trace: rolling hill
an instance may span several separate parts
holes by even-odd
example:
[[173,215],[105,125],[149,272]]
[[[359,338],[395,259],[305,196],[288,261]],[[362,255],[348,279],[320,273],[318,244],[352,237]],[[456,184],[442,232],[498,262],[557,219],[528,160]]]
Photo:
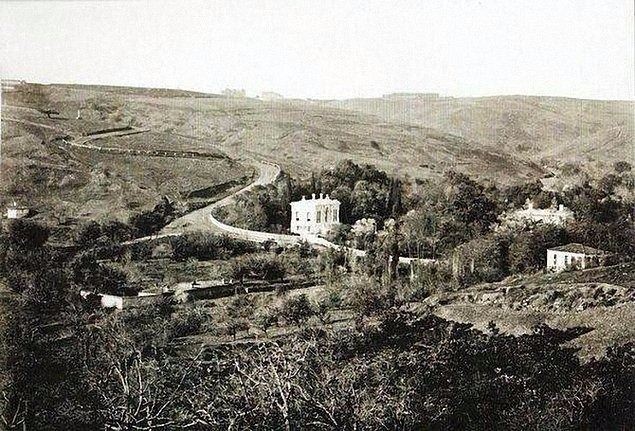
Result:
[[[311,170],[327,168],[343,158],[372,164],[393,174],[418,178],[435,178],[452,169],[499,183],[519,182],[543,177],[553,164],[580,161],[606,171],[615,160],[633,160],[633,102],[592,101],[556,98],[513,96],[465,99],[443,98],[409,99],[389,98],[330,101],[285,100],[265,101],[249,98],[229,98],[211,94],[173,90],[59,84],[49,85],[25,84],[3,95],[3,130],[2,189],[4,202],[16,197],[42,206],[52,199],[57,205],[78,206],[77,213],[91,217],[103,213],[124,216],[139,207],[147,207],[161,195],[167,194],[179,199],[191,192],[238,181],[253,173],[249,168],[254,158],[274,161],[293,174],[306,177]],[[146,150],[208,151],[227,155],[234,160],[185,160],[94,154],[50,145],[56,137],[67,136],[76,140],[94,131],[114,127],[131,127],[144,132],[122,136],[108,136],[98,141],[100,146]],[[59,111],[50,118],[39,110]]]
[[[58,102],[54,91],[40,96],[12,94],[2,107],[2,150],[0,186],[0,205],[5,205],[14,200],[27,205],[45,218],[61,220],[80,218],[115,218],[124,220],[133,213],[153,207],[163,196],[185,203],[193,203],[212,198],[215,194],[247,182],[253,174],[252,168],[229,159],[216,149],[208,149],[214,158],[157,157],[131,154],[113,154],[63,145],[60,136],[72,141],[80,141],[87,133],[128,124],[124,121],[88,108],[82,110],[82,119],[75,119],[76,112],[70,113],[70,105]],[[132,149],[168,148],[177,151],[198,150],[201,146],[200,140],[163,133],[142,132],[120,137],[110,136],[95,141],[99,146]],[[50,118],[35,109],[42,107],[51,107],[61,113]],[[35,97],[46,98],[45,102],[31,103]]]
[[[471,141],[455,134],[415,124],[387,121],[376,116],[311,101],[298,100],[264,101],[248,98],[228,98],[169,90],[131,89],[113,87],[50,85],[38,87],[46,95],[44,104],[58,110],[62,116],[72,118],[81,106],[84,121],[105,120],[148,128],[157,133],[166,133],[202,140],[208,145],[216,145],[235,158],[252,155],[279,163],[287,170],[299,175],[307,175],[310,170],[330,166],[339,160],[349,158],[362,163],[371,163],[390,172],[420,178],[435,177],[452,168],[479,177],[486,177],[506,182],[542,176],[543,172],[539,166],[504,152],[493,146]],[[34,97],[24,98],[12,96],[7,102],[13,105],[43,103]]]
[[389,97],[370,99],[355,99],[327,102],[326,105],[374,116],[385,121],[435,128],[456,135],[484,146],[492,146],[520,158],[544,164],[557,163],[582,163],[600,170],[618,160],[635,161],[635,103],[631,101],[605,101],[550,97],[524,96],[498,96],[473,98],[432,97],[411,98]]

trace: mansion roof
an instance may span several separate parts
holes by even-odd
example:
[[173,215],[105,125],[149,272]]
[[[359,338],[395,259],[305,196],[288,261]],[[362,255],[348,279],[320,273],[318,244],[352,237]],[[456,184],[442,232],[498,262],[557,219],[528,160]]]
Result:
[[555,251],[572,253],[588,255],[592,256],[595,255],[606,255],[610,254],[609,252],[591,247],[578,243],[569,243],[561,246],[549,248],[548,250]]

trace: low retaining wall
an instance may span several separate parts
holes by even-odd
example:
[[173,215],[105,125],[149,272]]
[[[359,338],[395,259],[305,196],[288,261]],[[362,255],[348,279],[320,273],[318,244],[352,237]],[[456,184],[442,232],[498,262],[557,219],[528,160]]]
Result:
[[273,241],[281,245],[290,245],[300,243],[303,239],[302,237],[293,235],[278,234],[265,232],[255,231],[234,227],[226,224],[220,221],[210,214],[209,217],[210,222],[217,228],[231,236],[236,238],[254,242],[263,243],[269,241]]
[[[214,226],[228,234],[236,238],[261,243],[269,241],[273,241],[281,245],[291,245],[305,241],[310,244],[339,250],[342,249],[350,253],[355,257],[365,257],[366,251],[335,244],[323,238],[312,235],[301,236],[269,233],[238,228],[228,225],[220,221],[210,214],[209,219]],[[424,265],[429,265],[434,264],[438,261],[434,259],[424,259],[405,257],[399,257],[399,264],[412,264],[413,262]]]
[[[283,281],[276,283],[248,282],[241,284],[237,282],[202,288],[193,288],[185,289],[179,292],[179,300],[190,301],[208,299],[217,299],[234,296],[235,294],[272,292],[278,290],[291,290],[315,286],[316,281],[305,281],[301,282],[291,281]],[[152,294],[145,294],[138,296],[121,296],[81,291],[80,294],[85,300],[97,299],[103,308],[115,308],[120,310],[125,309],[155,305],[160,303],[166,299],[174,297],[175,292],[171,292]]]
[[101,146],[87,144],[73,143],[63,139],[62,142],[69,146],[107,154],[128,155],[151,157],[180,158],[185,159],[228,159],[228,156],[218,153],[206,153],[197,151],[179,150],[178,151],[166,149],[146,150],[128,148]]
[[118,127],[115,127],[97,130],[85,133],[85,136],[93,136],[97,135],[110,133],[114,132],[127,131],[133,130],[134,129],[130,126],[122,126]]

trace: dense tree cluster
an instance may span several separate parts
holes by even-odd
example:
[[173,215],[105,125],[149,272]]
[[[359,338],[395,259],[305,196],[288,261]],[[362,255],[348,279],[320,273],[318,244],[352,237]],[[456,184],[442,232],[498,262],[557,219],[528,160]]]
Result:
[[151,235],[157,232],[172,221],[176,217],[177,213],[174,204],[165,197],[153,208],[153,209],[136,214],[131,217],[129,223],[136,233],[136,236],[146,236]]

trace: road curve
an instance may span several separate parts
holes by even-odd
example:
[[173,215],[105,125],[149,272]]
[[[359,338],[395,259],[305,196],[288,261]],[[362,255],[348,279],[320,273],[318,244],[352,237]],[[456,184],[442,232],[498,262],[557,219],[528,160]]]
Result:
[[[303,236],[280,234],[243,229],[224,224],[213,216],[213,210],[233,203],[237,196],[252,189],[257,186],[271,184],[277,179],[281,172],[280,165],[265,161],[251,160],[258,166],[259,175],[253,182],[234,193],[218,201],[200,209],[191,212],[175,220],[163,228],[158,234],[134,239],[121,243],[127,245],[144,242],[162,238],[179,236],[189,232],[200,231],[224,234],[237,238],[260,243],[274,241],[282,245],[286,245],[298,243],[305,241],[315,246],[337,249],[343,249],[357,257],[361,257],[366,255],[365,251],[335,244],[315,235],[307,235]],[[399,257],[399,263],[408,264],[417,261],[426,265],[436,263],[436,259],[421,259],[405,257]],[[95,150],[102,149],[87,143],[102,136],[95,137],[88,137],[77,143],[71,143],[74,146]],[[51,129],[58,130],[54,127],[38,123],[10,118],[4,118],[3,120],[13,121]],[[146,130],[136,130],[132,133],[139,133]],[[112,136],[117,136],[119,132],[113,132]]]

